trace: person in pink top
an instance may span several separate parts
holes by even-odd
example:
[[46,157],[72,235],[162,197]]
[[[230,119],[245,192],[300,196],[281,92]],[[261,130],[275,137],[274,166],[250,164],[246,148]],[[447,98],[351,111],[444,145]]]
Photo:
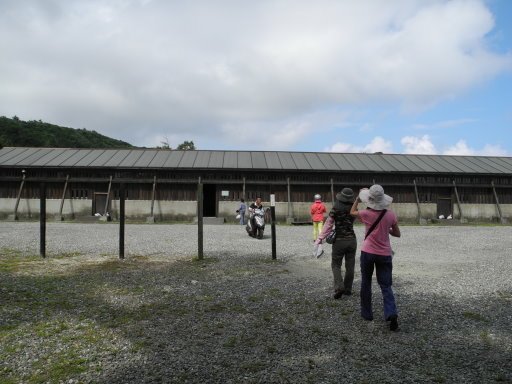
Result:
[[313,242],[317,239],[319,234],[322,232],[324,220],[324,215],[327,211],[325,206],[321,199],[321,195],[317,194],[314,197],[315,201],[310,208],[310,213],[312,218],[313,224]]
[[[376,270],[377,281],[381,289],[383,299],[385,320],[390,322],[390,330],[398,331],[398,314],[392,287],[392,252],[389,236],[401,237],[396,214],[388,208],[393,199],[385,194],[382,186],[376,184],[367,189],[361,190],[351,209],[350,214],[359,219],[365,226],[365,237],[361,250],[360,262],[361,272],[361,314],[364,319],[369,321],[373,320],[372,303],[372,294],[371,290],[373,271]],[[368,209],[362,210],[357,209],[359,202],[364,202]]]

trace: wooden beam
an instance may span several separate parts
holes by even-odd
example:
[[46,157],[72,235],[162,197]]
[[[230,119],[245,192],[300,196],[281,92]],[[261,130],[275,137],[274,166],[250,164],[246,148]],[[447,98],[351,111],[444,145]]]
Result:
[[463,215],[462,209],[461,208],[461,204],[458,192],[457,187],[455,180],[453,180],[453,184],[454,190],[456,197],[457,202],[459,211],[459,219],[461,223],[465,221]]
[[21,197],[22,192],[26,177],[25,172],[23,172],[22,175],[22,179],[19,190],[18,191],[17,197],[14,210],[14,220],[18,220],[17,211],[19,206],[19,202]]
[[44,182],[40,184],[40,253],[41,257],[46,258],[46,185]]
[[498,211],[500,219],[500,223],[504,224],[505,221],[504,220],[499,202],[498,196],[495,187],[494,182],[492,179],[491,184],[493,191],[493,193],[495,198],[496,204]]
[[108,208],[110,200],[110,194],[111,190],[112,182],[113,177],[111,176],[110,175],[108,188],[107,193],[107,194],[104,211],[104,215],[108,218],[110,215],[108,211]]
[[203,259],[203,185],[199,176],[199,180],[197,186],[197,208],[198,230],[198,259],[201,260]]
[[64,219],[64,218],[62,214],[63,210],[64,200],[65,202],[65,196],[67,189],[69,177],[69,173],[66,177],[66,180],[64,186],[60,204],[59,214],[59,218],[62,222]]
[[156,185],[157,179],[155,175],[153,180],[152,197],[150,213],[150,216],[153,217],[154,217],[154,204],[156,192]]
[[413,181],[415,193],[416,200],[418,213],[418,223],[421,224],[422,224],[422,218],[420,204],[418,192],[415,178]]

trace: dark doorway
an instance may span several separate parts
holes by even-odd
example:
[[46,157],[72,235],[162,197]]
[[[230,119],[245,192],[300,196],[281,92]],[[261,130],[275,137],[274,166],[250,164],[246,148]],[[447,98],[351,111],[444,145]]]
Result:
[[215,184],[203,184],[203,217],[216,217],[217,211],[217,189]]
[[437,216],[443,215],[446,219],[451,213],[452,215],[452,201],[450,197],[439,197],[437,201]]
[[[107,201],[108,195],[107,193],[103,193],[95,192],[94,195],[93,211],[92,214],[98,213],[102,215],[105,215],[105,209]],[[107,207],[107,212],[110,208],[110,200],[109,203]]]

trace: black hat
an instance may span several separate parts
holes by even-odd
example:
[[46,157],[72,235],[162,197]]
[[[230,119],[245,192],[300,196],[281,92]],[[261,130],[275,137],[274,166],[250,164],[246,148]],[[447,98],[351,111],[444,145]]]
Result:
[[343,188],[343,190],[336,195],[336,199],[340,201],[341,202],[348,203],[352,203],[354,200],[354,193],[352,189],[348,188]]

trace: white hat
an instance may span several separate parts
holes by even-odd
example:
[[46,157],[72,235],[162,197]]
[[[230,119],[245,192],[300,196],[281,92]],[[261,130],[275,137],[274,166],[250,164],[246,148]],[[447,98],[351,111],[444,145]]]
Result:
[[360,191],[359,195],[359,199],[363,202],[369,207],[375,210],[382,210],[387,208],[392,202],[393,198],[385,194],[384,195],[384,190],[382,186],[375,184],[370,187],[370,189],[364,189]]
[[321,200],[321,195],[319,194],[315,194],[314,197],[315,200]]

